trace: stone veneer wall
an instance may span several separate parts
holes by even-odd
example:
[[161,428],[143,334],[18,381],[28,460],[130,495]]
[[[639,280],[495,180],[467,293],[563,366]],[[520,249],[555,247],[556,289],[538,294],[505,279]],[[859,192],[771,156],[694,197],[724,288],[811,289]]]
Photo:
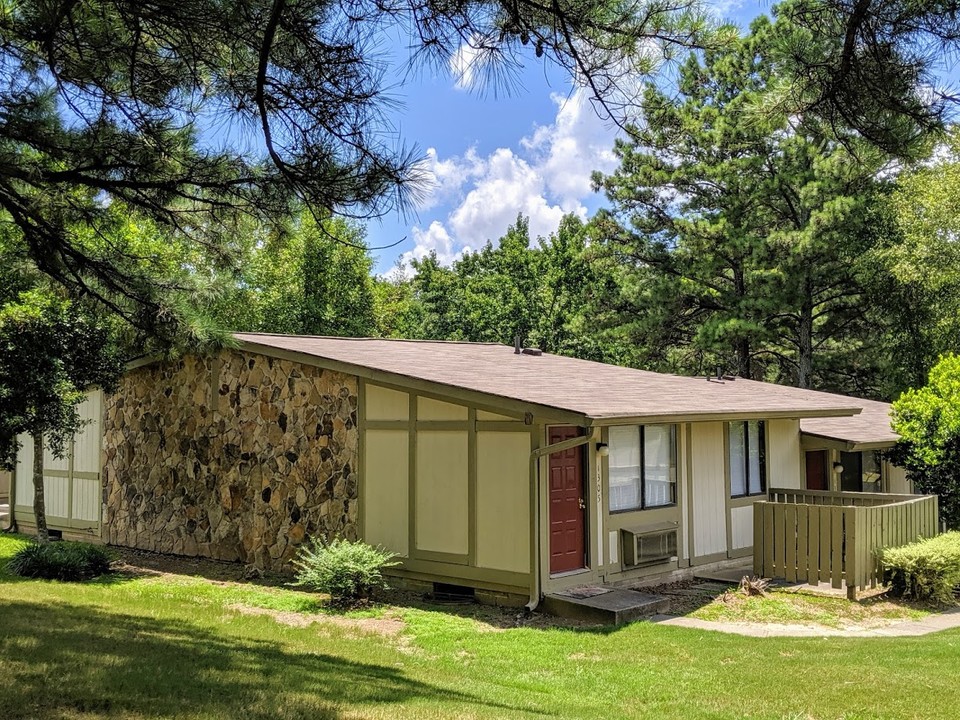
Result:
[[214,357],[188,356],[180,360],[146,366],[127,373],[117,393],[106,398],[104,416],[104,538],[108,543],[142,549],[248,563],[262,569],[281,569],[304,540],[311,537],[357,537],[358,501],[357,465],[358,451],[357,406],[358,380],[353,376],[251,353],[225,351]]

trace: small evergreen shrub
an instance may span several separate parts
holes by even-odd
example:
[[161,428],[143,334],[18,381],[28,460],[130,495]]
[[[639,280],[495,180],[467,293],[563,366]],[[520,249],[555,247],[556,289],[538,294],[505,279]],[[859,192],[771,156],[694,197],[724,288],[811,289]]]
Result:
[[343,539],[335,539],[329,542],[313,541],[303,546],[293,564],[298,568],[296,585],[305,586],[331,595],[331,604],[342,607],[354,605],[369,599],[375,591],[389,589],[382,574],[383,569],[400,564],[393,559],[398,555],[381,547],[375,547],[361,541],[353,542]]
[[943,603],[954,603],[954,589],[960,582],[960,532],[953,531],[901,547],[883,549],[878,553],[884,568],[885,580],[890,583],[893,594],[921,600],[932,600]]
[[111,555],[105,547],[85,543],[63,542],[51,542],[46,544],[32,543],[20,549],[10,560],[7,567],[10,572],[21,577],[36,578],[66,581],[79,581],[99,576],[110,571]]

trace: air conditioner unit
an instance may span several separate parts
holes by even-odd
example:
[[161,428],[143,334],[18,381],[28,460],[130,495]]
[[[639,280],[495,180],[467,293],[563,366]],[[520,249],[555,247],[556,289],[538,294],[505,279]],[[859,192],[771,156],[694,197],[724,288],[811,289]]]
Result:
[[623,564],[628,567],[638,567],[674,561],[677,559],[677,535],[678,529],[676,523],[662,523],[664,524],[621,529]]

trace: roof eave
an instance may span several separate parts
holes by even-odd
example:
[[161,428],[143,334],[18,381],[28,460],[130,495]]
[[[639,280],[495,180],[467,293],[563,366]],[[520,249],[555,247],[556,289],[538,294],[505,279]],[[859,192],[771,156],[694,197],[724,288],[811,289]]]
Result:
[[522,413],[531,412],[537,421],[578,426],[589,426],[589,419],[583,414],[572,410],[534,403],[518,399],[394,372],[382,370],[302,352],[280,348],[239,339],[240,349],[280,359],[285,359],[342,372],[368,380],[404,388],[427,390],[466,402],[474,402],[486,400],[488,404]]
[[814,410],[807,409],[767,410],[724,412],[711,412],[647,415],[591,415],[588,420],[591,426],[601,426],[627,424],[645,424],[724,421],[790,419],[832,417],[850,417],[860,413],[862,408],[839,408]]
[[818,433],[807,431],[801,429],[801,435],[806,437],[819,439],[843,445],[844,450],[850,452],[856,452],[874,450],[880,450],[892,447],[896,444],[897,439],[876,440],[860,441],[834,434]]

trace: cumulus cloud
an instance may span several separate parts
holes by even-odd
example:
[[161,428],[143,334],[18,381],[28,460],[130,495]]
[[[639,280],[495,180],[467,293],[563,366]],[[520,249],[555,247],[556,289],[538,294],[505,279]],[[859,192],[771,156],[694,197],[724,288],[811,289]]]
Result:
[[435,150],[429,149],[423,170],[432,187],[418,209],[450,208],[445,220],[432,220],[425,230],[419,226],[413,228],[414,249],[404,254],[402,261],[422,257],[433,250],[443,262],[451,262],[471,248],[481,247],[488,240],[496,241],[520,213],[529,218],[532,239],[555,231],[563,215],[571,212],[583,217],[588,213],[584,203],[591,195],[590,177],[593,170],[608,172],[615,168],[616,160],[612,151],[615,129],[596,115],[585,90],[580,89],[567,96],[551,95],[558,111],[552,124],[536,127],[530,135],[521,139],[516,149],[500,148],[483,157],[472,147],[461,156],[441,159]]
[[463,90],[469,90],[477,87],[483,75],[493,58],[489,44],[484,42],[483,38],[479,36],[473,36],[468,41],[461,44],[457,50],[449,59],[449,68],[457,88]]
[[471,248],[467,246],[457,246],[441,222],[433,221],[426,230],[415,226],[412,231],[415,248],[402,254],[399,260],[401,266],[407,275],[412,274],[411,261],[422,259],[433,251],[441,263],[448,265],[458,259],[465,252],[469,252]]
[[616,167],[616,159],[613,152],[613,132],[609,123],[601,119],[590,103],[586,91],[580,90],[568,98],[557,94],[550,96],[559,109],[552,125],[538,127],[531,137],[522,139],[520,144],[538,157],[538,165],[552,196],[559,198],[561,204],[570,205],[589,195],[591,191],[590,176],[595,169],[607,173]]

